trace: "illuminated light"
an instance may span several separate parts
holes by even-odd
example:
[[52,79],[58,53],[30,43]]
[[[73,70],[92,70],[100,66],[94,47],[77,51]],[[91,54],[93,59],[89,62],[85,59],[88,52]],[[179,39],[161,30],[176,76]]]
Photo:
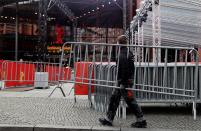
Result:
[[97,10],[99,10],[99,7],[97,7]]
[[37,15],[37,12],[35,12],[35,15]]
[[4,17],[7,19],[9,17]]
[[115,0],[114,0],[115,2],[117,1]]
[[95,10],[92,10],[93,13]]
[[104,7],[104,5],[101,6]]
[[13,16],[13,20],[15,20],[15,18]]
[[42,16],[44,17],[46,15],[43,14]]
[[141,1],[140,3],[140,7],[142,7],[145,3],[145,1]]
[[88,12],[89,14],[91,13],[89,12]]
[[85,13],[84,16],[86,15]]
[[107,4],[111,4],[111,2],[110,2]]
[[75,17],[78,19],[80,17]]
[[2,19],[4,16],[1,16]]
[[[62,47],[54,46],[47,46],[47,48],[48,52],[52,52],[55,53],[56,52],[60,52]],[[69,52],[71,49],[71,47],[64,47],[64,52]]]

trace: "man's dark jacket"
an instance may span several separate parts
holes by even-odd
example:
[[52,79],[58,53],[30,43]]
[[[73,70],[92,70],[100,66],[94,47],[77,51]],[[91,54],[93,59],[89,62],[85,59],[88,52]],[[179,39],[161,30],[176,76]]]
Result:
[[121,47],[120,55],[119,58],[118,73],[117,79],[118,79],[119,84],[130,84],[129,82],[134,79],[134,57],[132,53],[132,52],[129,51],[129,54],[128,51],[127,47]]

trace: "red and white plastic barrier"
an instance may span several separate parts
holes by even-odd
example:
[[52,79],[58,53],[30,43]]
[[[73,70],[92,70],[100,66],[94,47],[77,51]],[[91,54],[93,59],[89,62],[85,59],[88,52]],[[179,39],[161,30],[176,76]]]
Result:
[[61,67],[61,74],[59,78],[59,70],[60,72],[59,64],[57,63],[30,62],[26,62],[10,61],[6,61],[0,60],[0,89],[16,87],[19,87],[24,86],[22,87],[30,86],[34,86],[35,77],[35,73],[38,72],[48,72],[48,83],[54,82],[54,83],[60,80],[70,80],[71,78],[72,71],[70,67]]

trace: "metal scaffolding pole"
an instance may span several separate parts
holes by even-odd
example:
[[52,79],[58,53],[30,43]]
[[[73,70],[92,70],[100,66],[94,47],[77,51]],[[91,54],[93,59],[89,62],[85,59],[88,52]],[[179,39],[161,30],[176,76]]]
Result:
[[19,22],[18,9],[18,2],[16,2],[16,24],[15,37],[15,59],[17,62],[18,58],[18,34],[19,26]]
[[126,25],[127,21],[127,0],[123,0],[123,30],[126,31],[126,27],[127,23]]
[[38,51],[37,49],[38,55],[40,60],[45,60],[46,49],[47,39],[47,8],[48,0],[40,0],[39,2],[39,6],[38,21],[38,28],[39,36]]
[[76,39],[74,37],[76,32],[75,32],[73,23],[70,27],[70,41],[74,41]]
[[[160,18],[161,20],[160,13],[160,1],[158,0],[152,0],[152,26],[153,42],[153,46],[160,46],[161,44],[161,22]],[[154,49],[153,52],[153,62],[158,62],[156,61],[160,62],[161,60],[161,50],[157,49],[159,50]]]

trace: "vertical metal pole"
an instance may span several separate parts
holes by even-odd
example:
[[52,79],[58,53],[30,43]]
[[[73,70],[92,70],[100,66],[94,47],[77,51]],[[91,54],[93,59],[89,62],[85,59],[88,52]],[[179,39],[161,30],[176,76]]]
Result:
[[74,28],[74,41],[78,41],[77,35],[78,37],[77,30],[77,20],[75,20],[73,24]]
[[40,59],[44,61],[46,59],[45,55],[47,51],[46,47],[47,45],[46,46],[47,42],[47,11],[48,1],[46,0],[40,0],[39,3],[39,8],[38,12],[39,10],[38,17],[38,23],[39,39],[38,48],[37,53],[38,51],[39,59]]
[[105,29],[106,33],[106,40],[105,38],[107,44],[108,42],[108,27]]
[[128,10],[129,14],[129,23],[131,21],[134,15],[134,0],[129,0],[128,2],[129,2],[128,4],[129,8],[129,12]]
[[127,19],[127,7],[126,9],[127,5],[127,0],[123,0],[123,30],[126,31],[126,27]]
[[[152,13],[153,11],[152,20],[152,25],[153,41],[153,46],[160,46],[161,44],[161,28],[160,13],[160,0],[152,0],[152,11],[153,9]],[[153,62],[157,62],[155,61],[161,62],[161,50],[155,51],[157,50],[153,49]]]
[[[129,0],[128,3],[128,11],[127,9],[128,13],[127,12],[128,16],[128,22],[126,23],[130,24],[131,20],[132,22],[133,14],[133,5],[134,1],[133,0]],[[129,29],[129,34],[128,32],[129,36],[129,45],[132,44],[131,36],[132,34],[131,29],[128,25]]]
[[198,90],[198,75],[199,67],[198,69],[199,63],[199,54],[197,50],[195,48],[194,51],[195,53],[194,54],[196,58],[195,59],[196,63],[195,68],[195,74],[194,78],[195,76],[194,85],[195,95],[194,93],[195,96],[193,104],[193,111],[194,119],[195,121],[197,116],[197,112],[196,108],[197,104]]
[[75,34],[74,29],[74,22],[70,27],[70,40],[73,41],[74,41],[74,32]]
[[19,23],[18,10],[18,2],[16,2],[16,24],[15,37],[15,61],[19,60],[18,59],[18,35]]

